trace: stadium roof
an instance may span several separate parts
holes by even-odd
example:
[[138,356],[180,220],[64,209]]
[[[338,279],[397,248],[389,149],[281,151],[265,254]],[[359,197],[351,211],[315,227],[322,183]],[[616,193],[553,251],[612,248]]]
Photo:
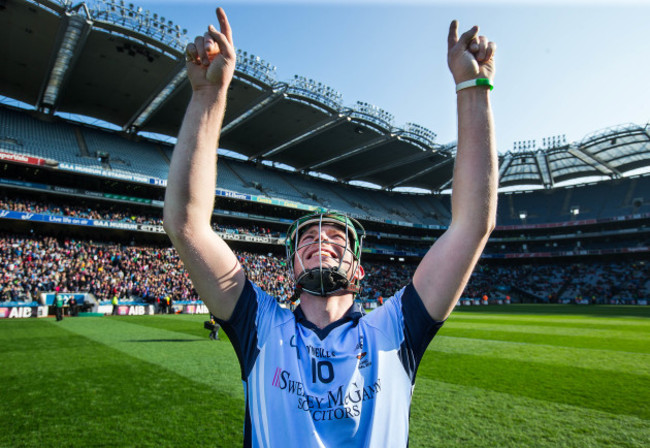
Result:
[[[72,113],[100,119],[131,133],[150,132],[174,137],[177,133],[191,92],[185,73],[183,53],[184,32],[170,21],[123,1],[101,0],[75,4],[65,0],[2,0],[0,4],[0,40],[17,44],[0,46],[0,57],[3,62],[0,78],[0,95],[26,103],[45,113]],[[452,179],[455,144],[437,144],[434,132],[415,124],[397,127],[391,114],[372,105],[358,102],[350,107],[343,106],[341,95],[329,86],[298,76],[284,83],[276,80],[275,67],[256,56],[238,50],[238,66],[230,91],[220,146],[256,161],[268,161],[290,166],[299,171],[323,173],[344,182],[355,181],[367,182],[388,189],[407,187],[438,191],[449,188]],[[629,125],[598,132],[575,144],[549,138],[541,149],[534,150],[528,145],[500,156],[500,179],[502,187],[551,187],[583,178],[617,178],[634,169],[650,166],[650,136],[648,126]]]

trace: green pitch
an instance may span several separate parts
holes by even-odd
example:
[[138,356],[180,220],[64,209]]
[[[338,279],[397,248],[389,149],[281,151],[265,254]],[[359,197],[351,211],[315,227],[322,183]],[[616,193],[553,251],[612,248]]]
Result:
[[[433,342],[420,365],[411,414],[411,447],[650,447],[650,307],[524,306],[469,308],[455,311]],[[244,404],[239,369],[233,349],[224,336],[222,341],[212,343],[202,325],[205,316],[156,316],[67,318],[58,323],[52,319],[0,320],[0,446],[120,446],[241,447]]]

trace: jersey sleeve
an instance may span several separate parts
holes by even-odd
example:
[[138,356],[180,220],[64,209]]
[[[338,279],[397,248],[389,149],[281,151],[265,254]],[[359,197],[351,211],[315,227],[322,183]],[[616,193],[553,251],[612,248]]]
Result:
[[247,279],[242,292],[238,300],[232,315],[228,321],[216,319],[228,336],[236,352],[241,368],[242,379],[246,381],[254,364],[261,347],[265,342],[273,326],[280,324],[291,317],[291,313],[281,308],[275,299],[260,288]]
[[401,296],[401,306],[404,324],[404,340],[400,348],[400,358],[405,369],[409,375],[413,384],[415,380],[415,375],[420,362],[428,346],[435,335],[445,322],[443,321],[435,321],[429,314],[413,284],[411,283],[405,287]]
[[368,315],[368,321],[384,335],[392,348],[397,350],[402,365],[413,383],[420,362],[429,344],[445,321],[436,321],[431,318],[414,286],[410,284],[396,293],[393,297],[384,301],[384,305]]

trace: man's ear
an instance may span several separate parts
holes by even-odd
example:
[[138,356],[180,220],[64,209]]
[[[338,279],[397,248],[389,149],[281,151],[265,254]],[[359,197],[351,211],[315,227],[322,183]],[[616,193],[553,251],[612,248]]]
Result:
[[354,278],[361,280],[365,277],[365,271],[364,269],[360,264],[356,272]]

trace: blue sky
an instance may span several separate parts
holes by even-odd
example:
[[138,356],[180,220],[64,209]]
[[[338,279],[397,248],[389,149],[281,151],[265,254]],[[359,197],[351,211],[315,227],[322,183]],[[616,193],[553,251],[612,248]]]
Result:
[[425,126],[437,134],[439,144],[456,140],[455,96],[453,83],[446,64],[446,38],[450,21],[458,18],[462,31],[479,24],[482,33],[497,43],[497,69],[493,99],[499,152],[511,149],[514,141],[536,139],[539,147],[543,137],[565,134],[568,141],[580,141],[587,133],[630,122],[642,125],[650,121],[650,40],[647,34],[650,2],[632,1],[614,3],[601,1],[496,2],[381,1],[246,1],[140,1],[135,4],[163,16],[189,31],[188,36],[201,35],[209,23],[216,23],[214,12],[216,6],[224,6],[232,24],[236,46],[261,57],[277,67],[278,80],[287,81],[297,74],[325,83],[342,93],[345,105],[352,105],[358,100],[374,104],[392,113],[398,126],[411,122]]

